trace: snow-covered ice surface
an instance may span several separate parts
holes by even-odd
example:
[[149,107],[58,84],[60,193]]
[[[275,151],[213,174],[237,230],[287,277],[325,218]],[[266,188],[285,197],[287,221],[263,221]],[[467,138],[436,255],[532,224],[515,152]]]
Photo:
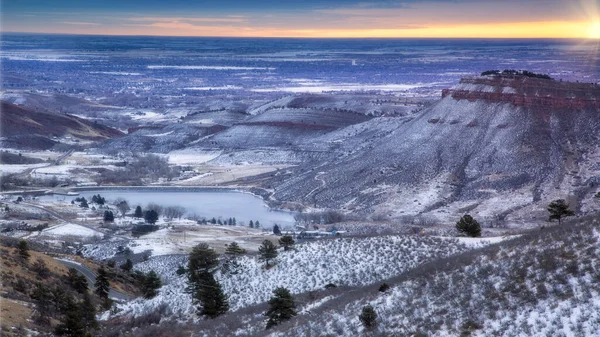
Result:
[[[394,276],[428,261],[466,251],[468,247],[455,239],[401,235],[361,238],[346,238],[318,241],[297,245],[296,250],[287,252],[280,251],[276,264],[271,269],[265,269],[264,264],[254,256],[247,256],[239,258],[240,272],[236,274],[228,274],[218,271],[216,277],[229,297],[231,311],[267,301],[276,287],[286,287],[294,294],[321,289],[330,282],[337,285],[357,286],[370,284]],[[178,265],[187,263],[181,256],[164,256],[151,259],[143,264],[135,267],[145,271],[153,269],[170,283],[162,287],[158,296],[150,300],[138,300],[119,306],[120,314],[138,316],[152,311],[165,303],[176,318],[195,318],[190,294],[184,292],[188,280],[183,276],[176,276],[175,271]]]

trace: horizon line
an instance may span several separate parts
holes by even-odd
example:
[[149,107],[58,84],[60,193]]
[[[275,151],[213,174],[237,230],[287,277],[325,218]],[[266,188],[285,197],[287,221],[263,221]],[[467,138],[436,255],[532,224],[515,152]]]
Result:
[[408,36],[396,36],[380,37],[376,36],[368,37],[348,37],[342,36],[338,37],[324,36],[320,37],[310,36],[263,36],[259,35],[255,36],[229,35],[163,35],[141,34],[121,34],[99,33],[70,33],[48,32],[35,32],[13,31],[0,31],[0,36],[6,34],[42,35],[82,36],[103,36],[126,37],[162,37],[166,38],[170,37],[189,38],[234,38],[251,39],[255,38],[260,39],[303,39],[307,40],[316,39],[334,39],[353,40],[380,39],[384,40],[401,39],[408,39],[451,40],[542,40],[582,40],[599,41],[598,39],[589,37],[462,37],[458,36],[454,37]]

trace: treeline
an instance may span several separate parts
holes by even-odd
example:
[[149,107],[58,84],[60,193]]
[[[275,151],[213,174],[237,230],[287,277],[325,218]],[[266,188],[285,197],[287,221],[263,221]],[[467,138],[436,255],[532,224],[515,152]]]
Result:
[[499,70],[488,70],[481,73],[481,76],[511,76],[520,75],[533,78],[546,79],[551,80],[555,80],[548,75],[536,73],[525,70],[506,69],[501,71]]
[[168,163],[168,159],[154,154],[149,154],[145,155],[137,155],[131,162],[127,162],[122,170],[104,170],[96,179],[97,184],[122,184],[126,183],[132,185],[143,185],[143,181],[146,180],[153,182],[163,178],[169,181],[180,175],[180,168],[176,166],[171,168]]
[[294,215],[294,219],[297,223],[302,224],[330,224],[344,221],[344,216],[342,213],[335,211],[331,210],[329,211],[318,212],[308,213],[299,213]]

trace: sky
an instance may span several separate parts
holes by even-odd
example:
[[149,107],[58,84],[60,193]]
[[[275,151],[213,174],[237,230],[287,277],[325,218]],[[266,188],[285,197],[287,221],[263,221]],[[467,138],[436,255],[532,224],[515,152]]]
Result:
[[0,6],[0,31],[81,34],[126,35],[274,37],[384,38],[405,37],[443,38],[589,38],[600,39],[600,0],[370,0],[294,0],[167,0],[2,0]]

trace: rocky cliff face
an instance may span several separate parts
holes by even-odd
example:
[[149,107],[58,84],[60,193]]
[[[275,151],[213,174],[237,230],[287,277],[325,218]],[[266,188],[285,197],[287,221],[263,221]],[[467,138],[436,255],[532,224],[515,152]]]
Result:
[[469,101],[482,100],[492,103],[508,103],[519,107],[585,109],[600,109],[600,85],[587,83],[577,83],[535,78],[519,75],[512,76],[487,76],[463,78],[457,86],[442,91],[442,99],[449,96],[457,100],[465,99]]
[[348,127],[313,140],[313,144],[328,144],[328,157],[316,157],[286,174],[272,178],[265,187],[274,188],[277,200],[294,200],[320,207],[340,208],[349,211],[394,218],[408,215],[428,216],[450,224],[467,211],[484,222],[501,221],[510,225],[515,223],[530,224],[547,220],[546,205],[556,198],[570,198],[577,209],[583,212],[596,208],[590,196],[597,191],[600,183],[600,89],[597,85],[518,77],[476,77],[463,79],[455,88],[446,91],[440,101],[417,115],[406,117],[378,118]]

